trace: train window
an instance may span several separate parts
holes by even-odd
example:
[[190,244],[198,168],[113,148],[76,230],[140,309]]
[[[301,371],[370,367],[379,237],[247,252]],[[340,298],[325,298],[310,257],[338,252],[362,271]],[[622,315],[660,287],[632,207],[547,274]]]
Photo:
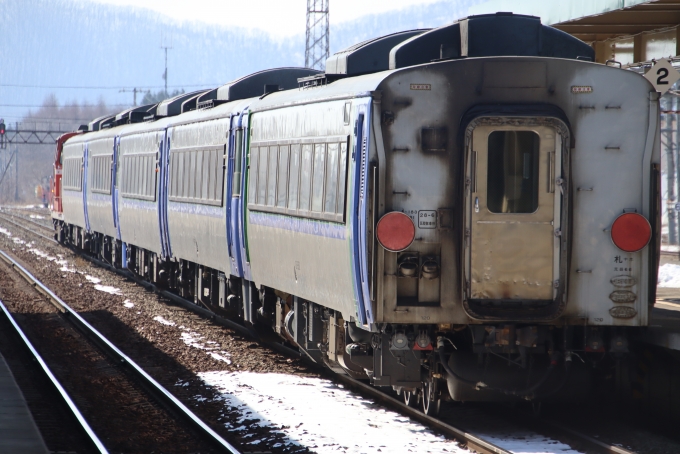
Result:
[[197,158],[196,153],[189,152],[188,154],[190,158],[189,177],[189,185],[188,198],[196,198],[196,186],[197,162]]
[[172,178],[177,181],[173,182],[174,189],[173,194],[178,196],[182,196],[183,192],[184,182],[184,153],[172,153],[173,158],[175,167],[172,172]]
[[313,179],[312,202],[312,211],[317,212],[323,212],[324,183],[326,152],[326,144],[315,144],[314,157]]
[[260,211],[277,212],[284,210],[287,214],[308,218],[342,222],[345,210],[347,177],[348,139],[345,135],[342,139],[338,137],[323,138],[323,142],[319,140],[294,143],[287,141],[282,144],[258,143],[251,150],[250,178],[257,179],[256,183],[251,180],[248,202],[252,209]]
[[[169,165],[170,180],[168,184],[169,200],[180,202],[187,202],[211,205],[221,206],[223,201],[223,189],[224,177],[223,156],[226,145],[222,144],[194,149],[173,149],[170,154]],[[149,160],[145,165],[151,169],[149,173],[149,188],[155,190],[156,173],[155,169],[156,165],[155,156],[149,156]]]
[[266,206],[275,206],[276,202],[277,175],[278,147],[276,146],[270,146],[269,149],[268,177],[267,195]]
[[344,214],[345,204],[345,193],[347,182],[347,174],[346,170],[347,166],[347,142],[340,143],[339,170],[339,182],[337,198],[337,206],[336,213],[341,215]]
[[539,137],[534,131],[494,131],[489,135],[488,142],[487,204],[489,210],[494,213],[534,213],[538,207],[538,185]]
[[170,186],[169,188],[170,194],[174,195],[177,194],[177,190],[178,180],[177,176],[179,170],[177,162],[178,160],[178,153],[174,153],[170,155]]
[[196,189],[195,198],[200,199],[206,199],[208,195],[208,185],[209,173],[207,167],[208,161],[208,157],[205,152],[196,152]]
[[298,190],[300,162],[300,144],[292,144],[290,152],[290,169],[288,187],[288,208],[295,210],[298,206]]
[[259,147],[253,147],[250,149],[249,176],[249,182],[248,199],[249,203],[256,203],[257,174],[258,173]]
[[217,149],[209,151],[211,155],[209,172],[211,176],[208,197],[209,200],[221,200],[222,194],[222,181],[224,173],[224,167],[220,159],[223,154],[223,150]]
[[63,166],[63,177],[62,184],[64,189],[80,191],[82,190],[81,165],[82,159],[79,157],[75,158],[65,158]]
[[201,178],[201,183],[202,181],[200,199],[203,200],[209,200],[214,199],[215,184],[216,182],[215,175],[216,161],[215,150],[206,150],[198,155],[202,155],[203,163],[202,168],[203,170]]
[[267,176],[268,160],[268,147],[260,147],[259,166],[258,172],[257,199],[257,204],[264,205],[266,204]]
[[327,145],[327,150],[326,183],[324,211],[328,213],[335,213],[336,211],[337,188],[338,180],[338,158],[339,144],[335,143],[332,143]]
[[310,194],[312,163],[312,156],[313,152],[311,144],[303,144],[302,147],[301,171],[300,178],[299,201],[299,209],[305,211],[309,211]]
[[242,157],[243,149],[242,145],[243,141],[243,129],[237,129],[235,137],[235,151],[234,172],[232,186],[232,197],[237,197],[241,196],[241,181]]
[[285,208],[287,199],[287,187],[288,183],[287,179],[288,175],[288,168],[289,164],[288,159],[289,147],[287,146],[280,146],[279,149],[278,174],[278,180],[277,197],[276,206]]
[[145,165],[147,161],[142,157],[135,157],[138,165],[138,170],[141,174],[141,189],[139,192],[142,194],[146,194],[148,190],[148,176],[144,170]]
[[121,156],[121,171],[123,174],[123,182],[121,190],[122,195],[127,198],[133,198],[154,201],[156,197],[156,152],[150,153],[129,154]]
[[90,173],[92,177],[91,186],[91,190],[96,193],[111,194],[111,172],[110,166],[112,155],[98,155],[91,158],[91,169]]

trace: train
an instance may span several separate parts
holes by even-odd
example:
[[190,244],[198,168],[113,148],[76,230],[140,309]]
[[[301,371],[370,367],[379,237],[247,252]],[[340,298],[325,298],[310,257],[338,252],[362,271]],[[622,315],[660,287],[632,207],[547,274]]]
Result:
[[251,74],[214,89],[197,91],[94,120],[56,141],[52,214],[56,239],[194,302],[276,337],[323,367],[394,391],[429,415],[438,413],[442,401],[555,401],[582,398],[610,377],[617,363],[629,354],[629,344],[649,323],[650,307],[654,305],[660,245],[659,95],[644,77],[611,63],[596,63],[591,46],[530,16],[499,13],[472,16],[441,27],[400,32],[364,41],[329,57],[324,72],[306,68],[275,68]]

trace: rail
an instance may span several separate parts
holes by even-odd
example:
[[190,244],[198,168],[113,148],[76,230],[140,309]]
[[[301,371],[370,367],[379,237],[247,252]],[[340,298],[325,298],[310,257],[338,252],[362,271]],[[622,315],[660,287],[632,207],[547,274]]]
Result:
[[[45,235],[39,233],[29,228],[14,221],[15,216],[12,215],[0,214],[0,219],[1,219],[15,226],[27,231],[44,239],[51,242],[58,243],[53,237],[49,237]],[[32,222],[42,228],[48,231],[48,227],[35,222],[27,218],[21,217],[17,217],[20,219],[26,221]]]
[[0,250],[0,258],[14,269],[39,292],[45,296],[56,308],[66,315],[68,320],[73,324],[91,341],[128,371],[144,388],[147,392],[164,405],[169,408],[206,437],[214,445],[223,452],[234,454],[239,454],[238,450],[221,437],[202,421],[194,413],[150,376],[139,366],[101,334],[40,281],[5,252]]
[[0,299],[0,308],[14,329],[16,333],[22,340],[24,344],[29,351],[34,361],[38,363],[40,367],[47,379],[52,385],[71,412],[86,435],[92,446],[91,447],[100,453],[108,453],[107,450],[89,425],[76,405],[40,355],[34,347],[21,328],[14,319],[4,303]]

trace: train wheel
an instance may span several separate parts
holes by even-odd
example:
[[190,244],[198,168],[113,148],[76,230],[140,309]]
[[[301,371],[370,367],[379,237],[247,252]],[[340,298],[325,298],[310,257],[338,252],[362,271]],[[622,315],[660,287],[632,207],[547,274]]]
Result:
[[434,381],[429,381],[424,383],[422,401],[422,405],[423,413],[429,416],[435,416],[439,413],[441,401],[439,397],[435,386]]

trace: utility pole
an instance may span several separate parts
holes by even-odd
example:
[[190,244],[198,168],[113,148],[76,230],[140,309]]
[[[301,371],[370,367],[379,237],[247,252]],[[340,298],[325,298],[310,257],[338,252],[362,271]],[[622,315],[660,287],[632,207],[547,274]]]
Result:
[[[120,89],[119,92],[132,92],[133,94],[133,106],[136,107],[137,105],[137,100],[136,102],[137,97],[137,93],[141,93],[143,91],[142,90],[135,87],[132,90],[128,89]],[[167,64],[167,56],[166,58],[166,66]],[[167,73],[167,68],[166,71]]]
[[323,70],[325,69],[325,61],[329,56],[329,0],[307,0],[306,33],[305,67]]
[[167,61],[168,49],[172,49],[172,35],[171,37],[169,46],[166,45],[168,44],[163,42],[163,37],[161,37],[161,49],[163,49],[165,53],[165,70],[163,74],[163,78],[165,83],[165,93],[167,96],[168,92],[168,72]]

